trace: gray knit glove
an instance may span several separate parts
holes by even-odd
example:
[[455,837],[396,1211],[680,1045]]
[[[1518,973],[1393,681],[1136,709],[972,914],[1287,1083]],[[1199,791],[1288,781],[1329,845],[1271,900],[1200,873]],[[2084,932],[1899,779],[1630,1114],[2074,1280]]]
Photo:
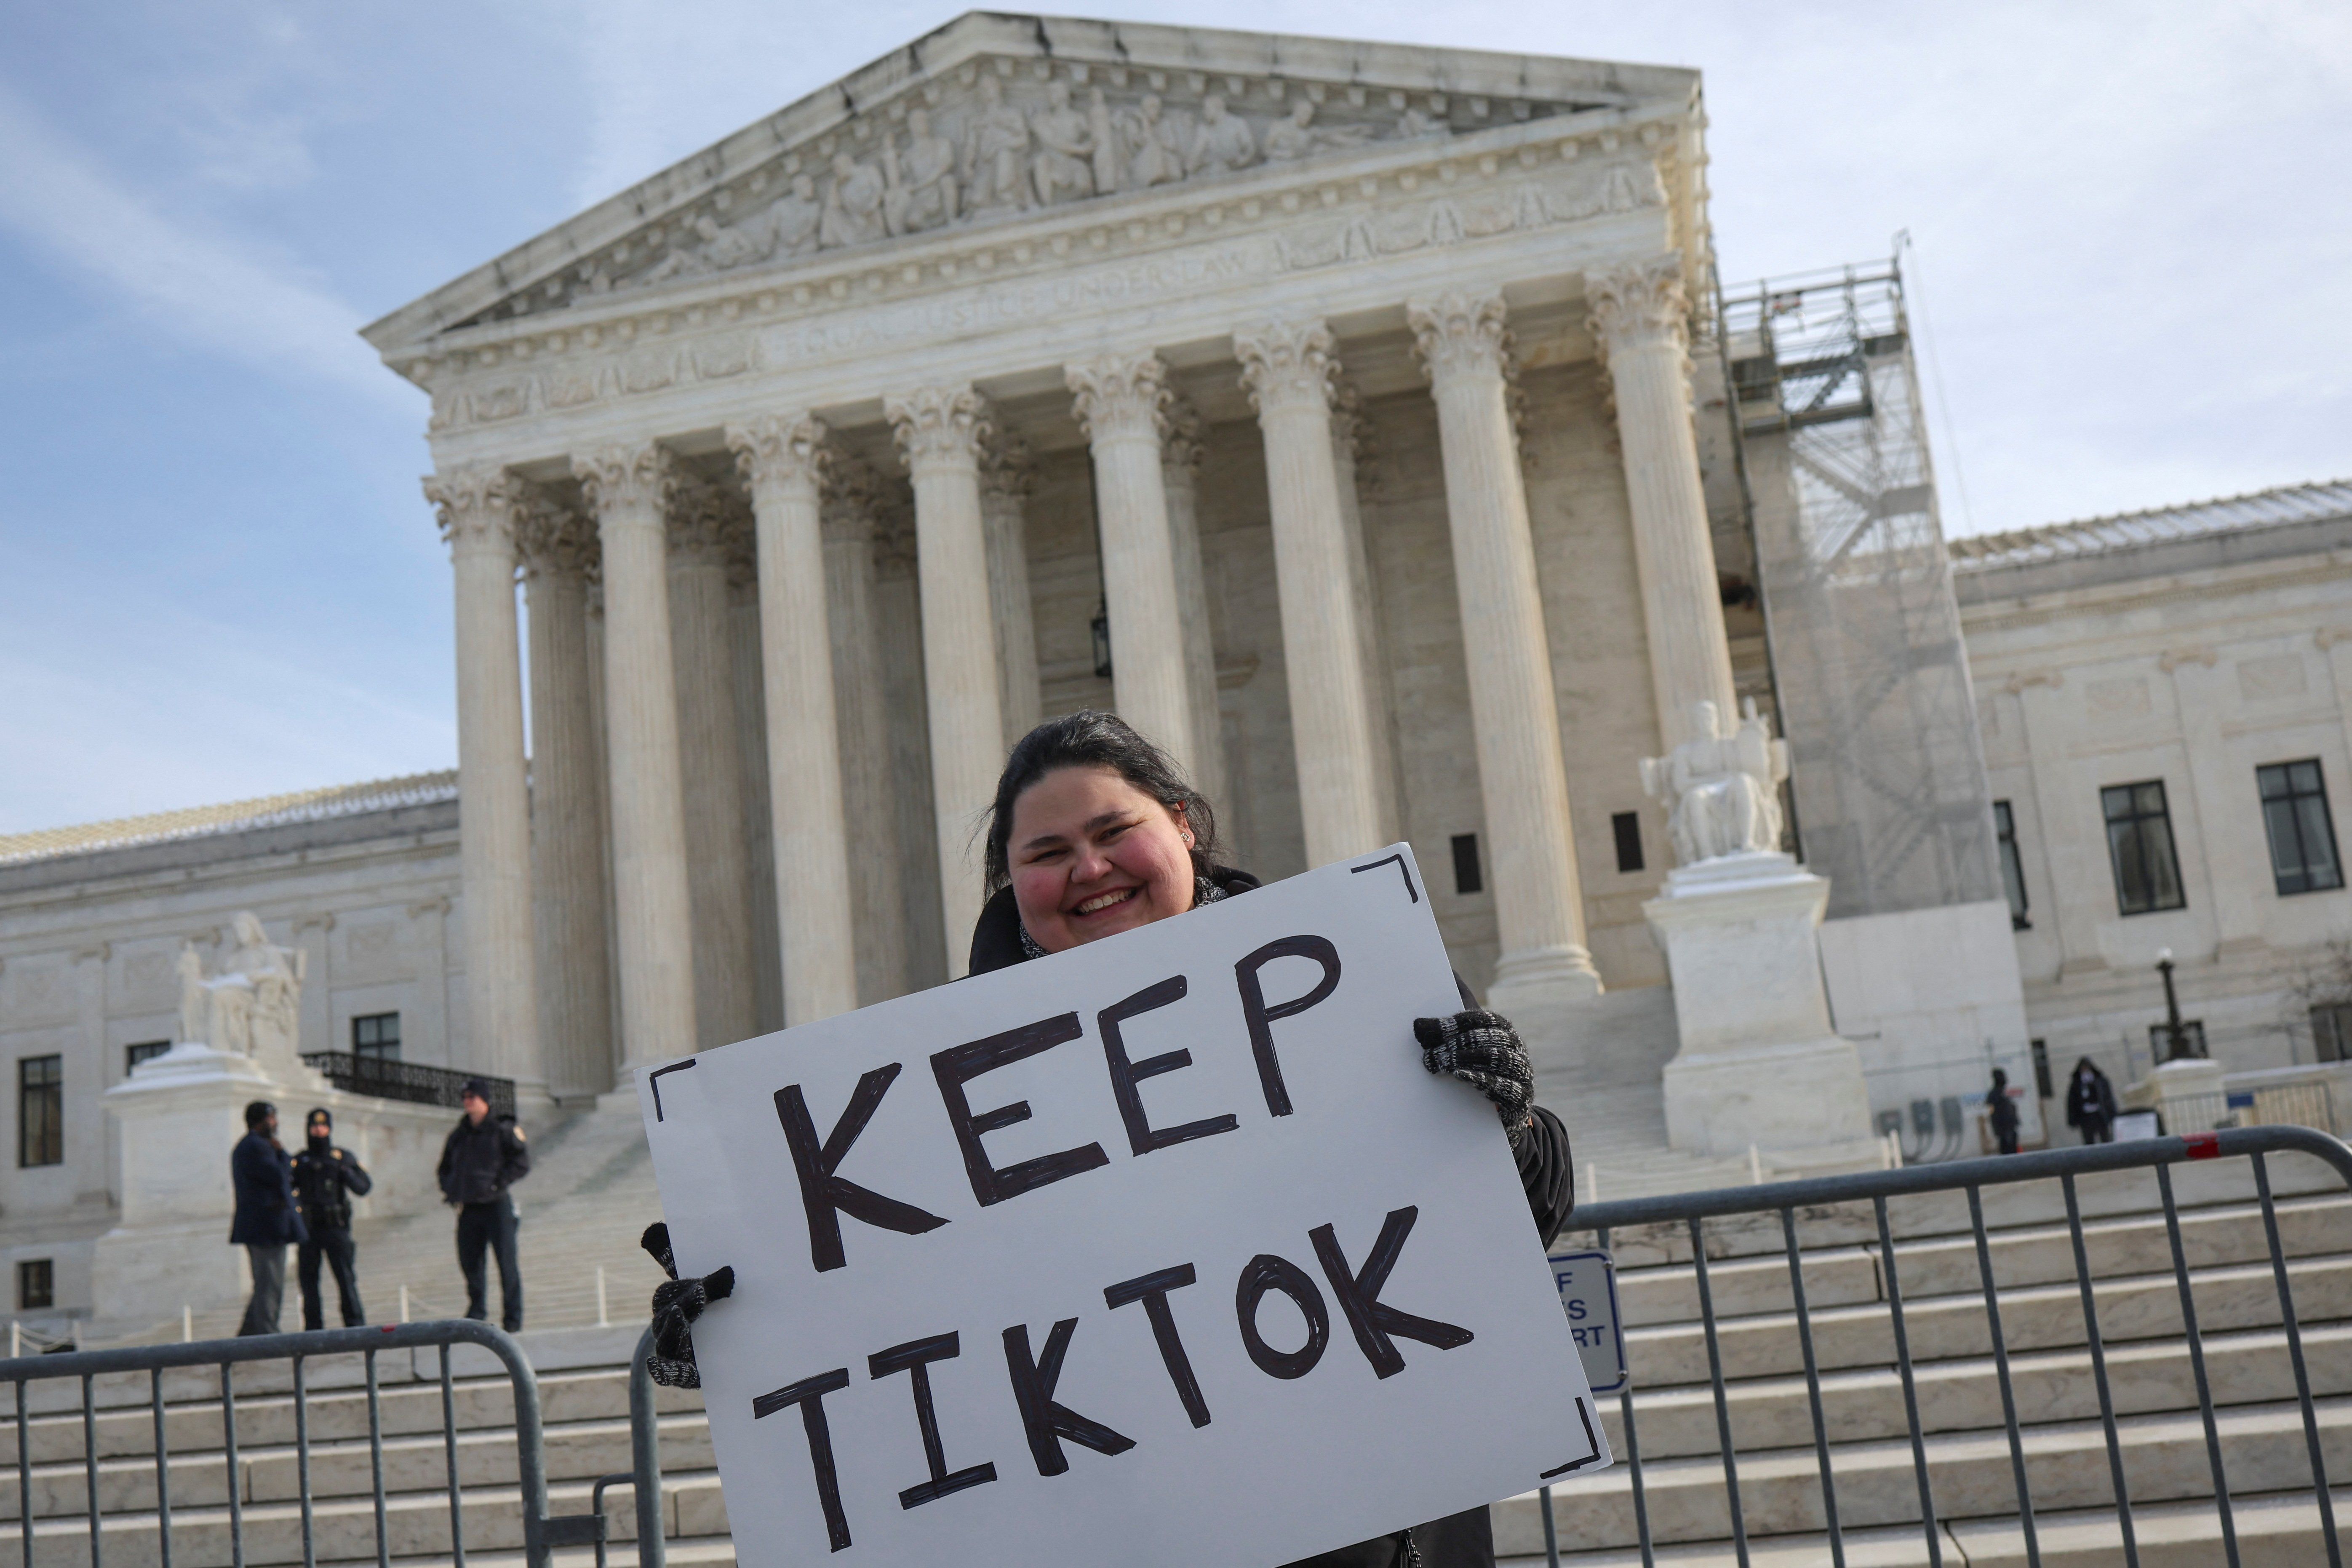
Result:
[[1530,1058],[1508,1019],[1486,1010],[1467,1010],[1444,1018],[1416,1018],[1413,1027],[1426,1069],[1433,1074],[1449,1074],[1475,1088],[1496,1106],[1499,1117],[1516,1145],[1530,1123],[1534,1085]]
[[666,1223],[656,1222],[645,1232],[640,1243],[671,1278],[655,1289],[652,1300],[654,1348],[647,1360],[647,1370],[655,1382],[671,1387],[694,1388],[701,1386],[691,1338],[691,1325],[709,1303],[730,1296],[734,1284],[734,1271],[729,1266],[699,1279],[677,1279]]

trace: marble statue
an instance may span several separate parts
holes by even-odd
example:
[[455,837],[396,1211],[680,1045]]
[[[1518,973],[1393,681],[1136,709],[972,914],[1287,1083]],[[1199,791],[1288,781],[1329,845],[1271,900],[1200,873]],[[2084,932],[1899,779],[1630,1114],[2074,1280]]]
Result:
[[1315,105],[1304,97],[1296,102],[1287,116],[1270,124],[1265,137],[1265,157],[1269,163],[1294,160],[1319,151],[1352,148],[1370,139],[1370,131],[1358,127],[1338,128],[1315,125]]
[[832,163],[834,180],[827,193],[819,227],[819,244],[822,248],[834,248],[881,240],[889,235],[885,207],[888,191],[883,175],[873,165],[859,163],[845,152],[835,153]]
[[788,191],[772,203],[763,221],[772,237],[774,255],[793,256],[815,247],[824,211],[813,175],[802,174],[794,177]]
[[1733,855],[1778,852],[1783,822],[1777,786],[1790,775],[1787,742],[1774,738],[1750,699],[1738,725],[1727,731],[1720,727],[1716,704],[1701,700],[1690,708],[1694,738],[1681,742],[1664,758],[1643,759],[1640,765],[1644,793],[1669,805],[1669,831],[1681,866]]
[[1185,151],[1191,142],[1183,123],[1167,112],[1160,96],[1147,93],[1136,109],[1122,112],[1118,121],[1129,182],[1133,189],[1181,181],[1186,175]]
[[982,76],[979,84],[980,105],[971,119],[965,159],[965,186],[971,209],[1012,205],[1024,209],[1029,206],[1031,188],[1024,163],[1031,138],[1030,124],[1018,109],[1004,101],[1001,83],[993,77]]
[[1194,133],[1189,165],[1193,173],[1226,172],[1244,168],[1257,161],[1258,152],[1255,137],[1246,121],[1229,112],[1221,95],[1211,94],[1202,100],[1202,117]]
[[1052,205],[1066,200],[1081,199],[1094,195],[1092,160],[1095,148],[1087,116],[1072,106],[1068,84],[1057,79],[1047,85],[1047,107],[1030,117],[1030,130],[1039,148],[1032,165],[1037,200],[1040,205]]
[[918,107],[908,114],[908,139],[903,153],[885,148],[885,174],[892,189],[887,215],[893,233],[912,233],[953,223],[959,215],[959,184],[956,174],[957,156],[952,141],[935,132],[928,110]]
[[298,1054],[300,992],[308,963],[305,952],[271,943],[257,915],[243,910],[234,917],[231,929],[236,944],[217,975],[206,978],[193,944],[184,944],[177,964],[181,984],[180,1026],[182,1040],[200,1042],[225,1052],[289,1060]]
[[1119,136],[1106,96],[1100,87],[1090,89],[1087,110],[1087,121],[1093,146],[1093,189],[1096,194],[1110,194],[1120,188]]

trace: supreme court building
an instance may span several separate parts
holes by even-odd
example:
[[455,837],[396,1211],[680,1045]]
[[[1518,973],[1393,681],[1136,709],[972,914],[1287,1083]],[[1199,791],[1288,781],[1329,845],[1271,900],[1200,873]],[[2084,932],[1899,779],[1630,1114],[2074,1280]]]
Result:
[[564,1098],[609,1089],[619,1068],[846,1009],[953,976],[983,894],[974,837],[1010,741],[1048,713],[1108,705],[1181,760],[1217,805],[1236,859],[1269,879],[1409,837],[1463,971],[1502,1006],[1538,1006],[1664,978],[1639,910],[1671,858],[1636,764],[1675,744],[1694,702],[1736,711],[1734,665],[1707,502],[1728,467],[1698,442],[1690,331],[1711,291],[1703,112],[1692,70],[971,13],[390,314],[366,332],[392,368],[431,391],[432,497],[455,555],[467,1005],[478,1063]]

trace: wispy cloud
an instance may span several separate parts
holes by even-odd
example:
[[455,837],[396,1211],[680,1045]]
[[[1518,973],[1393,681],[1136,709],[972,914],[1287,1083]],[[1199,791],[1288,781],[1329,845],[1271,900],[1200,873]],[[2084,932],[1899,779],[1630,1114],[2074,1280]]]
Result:
[[126,300],[158,328],[201,348],[282,376],[289,374],[334,385],[380,405],[415,414],[420,400],[387,372],[355,334],[364,317],[296,262],[178,213],[118,176],[91,153],[58,132],[16,95],[0,87],[0,144],[8,150],[0,165],[0,222],[45,252],[76,279]]

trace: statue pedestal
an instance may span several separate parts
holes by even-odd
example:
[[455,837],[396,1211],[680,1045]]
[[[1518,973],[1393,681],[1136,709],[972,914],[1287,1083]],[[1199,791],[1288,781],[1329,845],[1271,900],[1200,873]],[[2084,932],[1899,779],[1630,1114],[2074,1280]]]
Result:
[[1662,896],[1644,904],[1643,912],[1667,954],[1680,1037],[1680,1053],[1664,1068],[1664,1098],[1669,1141],[1677,1149],[1716,1158],[1744,1154],[1750,1145],[1800,1166],[1874,1164],[1877,1159],[1867,1095],[1855,1047],[1832,1029],[1815,934],[1825,910],[1829,884],[1778,852],[1751,851],[1698,862],[1670,873]]
[[2178,1058],[2154,1067],[2147,1077],[2127,1086],[2122,1096],[2122,1110],[2156,1110],[2168,1134],[2178,1135],[2209,1131],[2229,1120],[2225,1075],[2220,1064],[2205,1058]]

